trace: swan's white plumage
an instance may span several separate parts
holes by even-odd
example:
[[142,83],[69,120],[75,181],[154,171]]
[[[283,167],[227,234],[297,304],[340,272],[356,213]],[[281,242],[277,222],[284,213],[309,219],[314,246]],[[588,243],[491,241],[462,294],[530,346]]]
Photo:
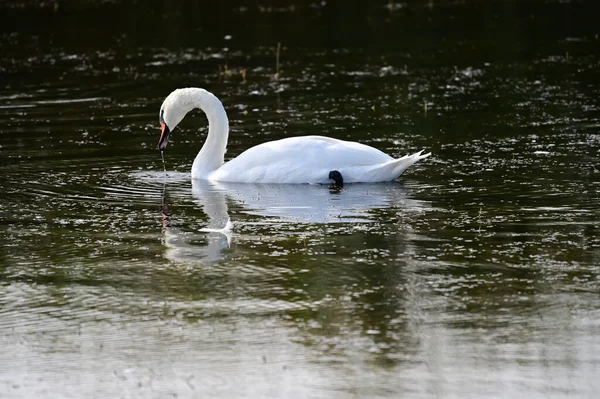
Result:
[[329,171],[338,170],[346,183],[392,181],[407,168],[419,160],[431,155],[418,153],[395,159],[377,149],[363,144],[319,136],[306,136],[289,138],[263,143],[247,150],[231,161],[224,163],[224,156],[228,135],[228,120],[221,102],[212,94],[203,89],[193,88],[177,89],[166,98],[160,111],[171,132],[190,109],[199,108],[206,113],[209,123],[209,131],[207,140],[194,161],[192,168],[192,178],[228,182],[279,183],[328,183]]

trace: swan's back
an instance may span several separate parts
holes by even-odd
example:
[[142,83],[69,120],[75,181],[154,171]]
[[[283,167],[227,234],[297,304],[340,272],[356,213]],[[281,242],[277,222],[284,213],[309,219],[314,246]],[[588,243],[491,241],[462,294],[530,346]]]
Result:
[[351,142],[320,136],[305,136],[282,139],[261,144],[247,150],[215,172],[209,179],[233,182],[259,182],[266,183],[270,182],[287,183],[323,183],[328,181],[328,175],[331,170],[344,170],[387,163],[394,159],[381,151],[363,144]]

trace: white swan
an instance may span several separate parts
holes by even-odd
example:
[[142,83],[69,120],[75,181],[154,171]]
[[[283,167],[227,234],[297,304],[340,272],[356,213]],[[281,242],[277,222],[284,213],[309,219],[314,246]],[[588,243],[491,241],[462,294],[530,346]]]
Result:
[[263,143],[247,150],[231,161],[224,163],[224,158],[229,130],[228,120],[224,107],[218,98],[211,93],[201,88],[185,88],[175,90],[164,100],[159,114],[162,131],[159,142],[159,149],[164,152],[171,133],[189,111],[197,107],[205,112],[209,123],[208,135],[204,144],[193,163],[191,175],[195,179],[229,182],[260,183],[329,183],[329,173],[334,170],[340,172],[345,183],[392,181],[418,160],[428,157],[430,153],[421,156],[422,152],[395,159],[377,149],[363,144],[319,136],[306,136],[289,138]]

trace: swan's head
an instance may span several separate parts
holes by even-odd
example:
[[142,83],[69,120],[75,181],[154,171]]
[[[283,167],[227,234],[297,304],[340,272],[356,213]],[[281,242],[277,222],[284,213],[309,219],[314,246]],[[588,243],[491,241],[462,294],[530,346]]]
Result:
[[159,120],[161,127],[161,135],[159,141],[158,146],[161,151],[164,151],[167,145],[172,132],[185,116],[193,107],[184,91],[186,89],[179,89],[172,92],[164,101],[160,109],[159,116]]

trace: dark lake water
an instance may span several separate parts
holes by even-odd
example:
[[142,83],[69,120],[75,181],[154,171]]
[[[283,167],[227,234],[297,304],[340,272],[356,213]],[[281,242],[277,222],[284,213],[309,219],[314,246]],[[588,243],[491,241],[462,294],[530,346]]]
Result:
[[[0,242],[0,397],[122,397],[135,398],[200,397],[363,398],[596,397],[600,387],[600,31],[597,2],[568,1],[412,2],[336,2],[197,5],[152,1],[134,6],[112,2],[59,2],[38,8],[10,1],[0,7],[4,21],[0,29]],[[159,137],[158,108],[175,87],[202,86],[222,99],[231,124],[227,160],[264,141],[300,135],[318,134],[370,144],[395,157],[425,149],[434,155],[410,168],[396,183],[348,185],[337,193],[320,186],[235,184],[192,182],[188,171],[206,135],[206,119],[200,111],[190,114],[178,127],[165,154],[166,173],[156,147]],[[235,225],[231,236],[204,230],[222,228],[229,217]],[[281,43],[279,79],[275,79],[277,43]]]

